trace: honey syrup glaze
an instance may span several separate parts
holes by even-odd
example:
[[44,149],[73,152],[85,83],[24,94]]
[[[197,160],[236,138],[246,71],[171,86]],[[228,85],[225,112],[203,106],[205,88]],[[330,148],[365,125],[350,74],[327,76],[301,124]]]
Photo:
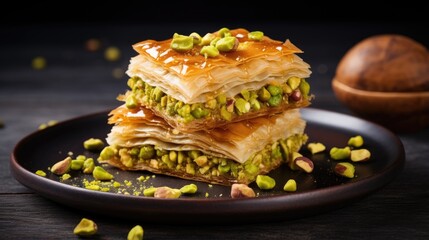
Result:
[[[139,54],[144,55],[150,60],[170,69],[175,69],[177,73],[184,75],[192,75],[207,71],[213,68],[230,65],[235,66],[254,58],[264,55],[290,55],[296,53],[301,53],[303,52],[288,40],[284,42],[278,41],[265,36],[259,41],[249,39],[247,30],[242,28],[230,30],[231,35],[236,37],[239,41],[239,45],[237,49],[229,52],[221,52],[217,57],[206,57],[200,53],[202,46],[196,45],[190,50],[183,52],[173,50],[170,46],[172,38],[163,41],[147,40],[134,44],[133,47]],[[219,32],[214,32],[214,36],[219,36]]]

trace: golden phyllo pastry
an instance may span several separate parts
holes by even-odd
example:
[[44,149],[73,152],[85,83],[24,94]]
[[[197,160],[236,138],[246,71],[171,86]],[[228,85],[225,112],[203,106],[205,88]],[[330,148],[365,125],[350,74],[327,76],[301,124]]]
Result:
[[182,132],[191,132],[209,128],[215,128],[229,123],[282,112],[289,109],[299,108],[308,106],[311,100],[310,87],[306,80],[311,74],[310,67],[296,54],[303,53],[288,40],[284,42],[274,40],[266,36],[261,31],[251,32],[244,29],[237,29],[231,30],[224,28],[218,31],[201,36],[196,33],[185,35],[176,34],[170,39],[162,41],[148,40],[137,43],[133,47],[139,54],[131,59],[127,73],[130,77],[128,85],[131,89],[119,97],[129,109],[138,109],[142,106],[149,108],[157,115],[165,119],[167,123]]
[[298,152],[307,139],[304,131],[306,123],[302,120],[298,109],[289,110],[279,114],[250,119],[228,124],[218,128],[201,130],[193,132],[181,132],[173,128],[150,110],[145,108],[129,109],[123,105],[112,111],[108,122],[114,125],[107,138],[107,142],[110,146],[104,149],[99,160],[102,163],[107,163],[125,170],[147,170],[154,173],[159,173],[194,180],[217,184],[228,185],[235,183],[242,183],[247,184],[254,181],[259,174],[265,174],[285,163],[290,162],[294,152]]

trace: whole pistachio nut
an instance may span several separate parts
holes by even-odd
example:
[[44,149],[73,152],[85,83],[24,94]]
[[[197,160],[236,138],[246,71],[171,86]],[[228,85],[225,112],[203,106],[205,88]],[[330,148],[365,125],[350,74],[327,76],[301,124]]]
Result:
[[337,163],[334,168],[334,172],[339,175],[342,176],[349,178],[353,178],[355,175],[355,168],[351,163],[347,162],[339,162],[341,163]]
[[303,157],[298,157],[294,159],[295,165],[302,170],[308,173],[311,173],[313,171],[314,167],[314,165],[311,159],[307,158],[302,156]]
[[359,135],[352,137],[348,140],[348,144],[349,146],[357,148],[362,146],[364,143],[363,137]]
[[254,191],[254,190],[245,184],[240,184],[236,183],[231,186],[231,192],[230,194],[232,198],[238,198],[255,197],[256,195]]
[[74,234],[80,236],[91,236],[97,233],[97,230],[98,228],[95,222],[91,220],[86,218],[82,218],[80,222],[76,225],[73,231]]
[[314,143],[310,143],[307,145],[307,149],[312,153],[310,154],[313,154],[319,153],[325,151],[326,147],[325,145],[319,142],[312,142]]
[[355,162],[359,162],[368,161],[370,159],[371,155],[370,151],[366,149],[354,149],[356,150],[352,150],[351,153],[350,157],[351,161]]
[[50,168],[51,172],[57,175],[61,175],[66,173],[70,170],[72,159],[70,156],[68,157],[67,157],[63,160],[56,163]]
[[130,230],[127,236],[127,240],[142,240],[144,235],[144,230],[140,225],[136,225]]
[[156,188],[154,195],[155,198],[179,198],[181,195],[181,191],[178,189],[174,189],[169,187],[163,186],[165,187],[160,187]]

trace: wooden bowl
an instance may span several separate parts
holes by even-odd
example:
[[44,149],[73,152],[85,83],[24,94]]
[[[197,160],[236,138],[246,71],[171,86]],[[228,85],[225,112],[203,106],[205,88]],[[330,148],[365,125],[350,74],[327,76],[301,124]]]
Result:
[[429,126],[429,52],[423,45],[407,37],[399,35],[378,35],[363,40],[348,51],[338,65],[335,77],[332,82],[332,88],[337,98],[352,111],[363,118],[380,124],[396,132],[410,132]]

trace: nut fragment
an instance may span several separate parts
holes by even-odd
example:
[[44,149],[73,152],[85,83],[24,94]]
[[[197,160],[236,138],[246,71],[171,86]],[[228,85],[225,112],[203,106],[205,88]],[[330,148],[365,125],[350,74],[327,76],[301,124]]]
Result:
[[160,187],[156,188],[155,192],[154,193],[154,197],[157,198],[179,198],[181,194],[181,192],[179,189],[175,189],[168,187],[167,187],[163,186],[165,187]]
[[343,176],[349,178],[353,178],[355,173],[355,168],[351,163],[345,162],[339,162],[341,163],[337,163],[334,168],[335,173],[336,173],[341,176]]
[[157,188],[156,188],[152,186],[146,189],[144,189],[143,194],[144,196],[149,197],[154,197],[155,192]]
[[245,184],[240,184],[236,183],[232,185],[231,190],[231,194],[230,194],[232,198],[242,198],[251,197],[255,197],[256,195],[253,189],[249,187]]
[[97,180],[109,180],[113,179],[113,175],[108,172],[103,168],[99,166],[96,166],[93,171],[92,173],[94,178]]
[[357,162],[368,161],[370,158],[371,154],[369,150],[365,149],[358,149],[357,150],[353,150],[352,149],[350,158],[353,162]]
[[104,142],[100,139],[95,138],[91,138],[84,141],[83,145],[86,150],[93,151],[98,151],[102,150],[104,146]]
[[325,145],[319,142],[312,142],[314,143],[310,143],[307,145],[307,149],[313,154],[319,153],[325,151],[326,148]]
[[267,175],[258,175],[256,178],[256,182],[259,188],[265,190],[269,190],[274,188],[276,184],[276,183],[274,179]]
[[335,160],[339,160],[346,159],[350,157],[350,147],[341,148],[333,147],[332,149],[331,147],[330,154],[331,158]]
[[193,184],[188,184],[190,185],[186,185],[181,188],[180,187],[180,192],[184,194],[194,194],[198,189],[197,185]]
[[130,230],[127,236],[127,240],[142,240],[144,235],[144,230],[140,225],[136,225]]
[[96,234],[97,230],[97,226],[95,222],[91,220],[86,218],[82,218],[80,222],[76,226],[74,229],[73,233],[76,235],[81,236],[90,236]]
[[363,137],[359,135],[358,135],[354,137],[352,137],[348,140],[348,144],[349,146],[357,148],[362,146],[364,142]]
[[296,157],[294,161],[296,166],[300,168],[302,170],[308,173],[311,173],[313,171],[314,167],[314,165],[311,159],[307,158],[302,156],[303,157]]
[[61,175],[68,172],[70,170],[72,158],[70,157],[66,157],[65,159],[54,164],[51,168],[51,172],[57,175]]
[[288,192],[292,192],[296,191],[297,187],[296,181],[293,179],[289,179],[285,184],[283,188],[283,190]]

